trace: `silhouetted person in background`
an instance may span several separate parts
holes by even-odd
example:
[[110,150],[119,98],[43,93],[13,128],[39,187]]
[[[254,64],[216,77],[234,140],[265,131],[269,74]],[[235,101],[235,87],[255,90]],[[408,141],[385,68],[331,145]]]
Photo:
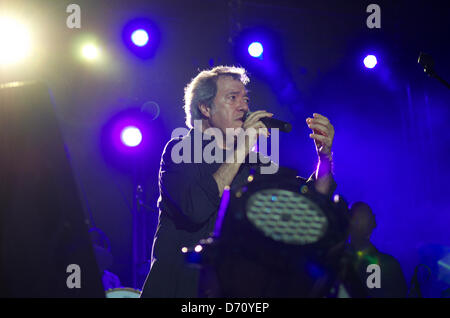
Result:
[[93,246],[94,252],[97,262],[97,264],[101,273],[103,286],[105,291],[111,289],[122,287],[119,277],[110,271],[108,270],[112,267],[113,261],[113,257],[111,252],[109,240],[106,236],[100,229],[96,228],[91,228],[89,232]]
[[380,288],[371,288],[367,287],[367,293],[370,298],[403,298],[407,296],[407,284],[401,267],[399,263],[393,256],[380,252],[371,242],[370,238],[375,227],[377,226],[375,217],[369,205],[363,202],[357,202],[351,205],[350,212],[351,217],[349,230],[350,240],[350,247],[353,257],[353,267],[365,286],[368,278],[372,272],[367,272],[367,267],[371,264],[375,264],[379,265],[381,274],[380,283]]

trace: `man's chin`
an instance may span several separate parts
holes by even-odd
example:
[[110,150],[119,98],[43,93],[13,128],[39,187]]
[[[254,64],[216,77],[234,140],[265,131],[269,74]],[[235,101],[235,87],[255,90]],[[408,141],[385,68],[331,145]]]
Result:
[[233,128],[243,128],[243,126],[244,122],[240,120],[238,120],[236,126]]

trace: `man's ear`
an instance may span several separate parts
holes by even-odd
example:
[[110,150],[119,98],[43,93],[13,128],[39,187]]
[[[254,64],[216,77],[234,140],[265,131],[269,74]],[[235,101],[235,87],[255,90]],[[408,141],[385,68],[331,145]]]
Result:
[[206,118],[210,118],[210,107],[206,106],[205,104],[201,104],[200,106],[199,104],[199,110],[204,117]]

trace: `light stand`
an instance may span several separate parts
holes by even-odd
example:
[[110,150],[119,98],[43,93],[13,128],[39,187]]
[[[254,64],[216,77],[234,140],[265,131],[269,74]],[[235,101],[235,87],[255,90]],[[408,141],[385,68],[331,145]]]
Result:
[[132,279],[133,288],[138,289],[142,287],[138,278],[140,270],[139,269],[142,265],[146,263],[148,258],[146,255],[148,251],[147,240],[147,219],[145,213],[145,208],[149,208],[144,203],[144,192],[139,175],[137,165],[135,165],[133,183],[132,219]]

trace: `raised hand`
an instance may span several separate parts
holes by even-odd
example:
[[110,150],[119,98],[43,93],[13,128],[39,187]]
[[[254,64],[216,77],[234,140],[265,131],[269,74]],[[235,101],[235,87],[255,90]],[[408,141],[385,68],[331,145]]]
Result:
[[307,118],[306,121],[309,127],[313,132],[308,136],[314,140],[317,152],[320,157],[325,156],[330,157],[333,151],[331,150],[334,138],[335,131],[333,126],[330,122],[329,119],[322,115],[317,113],[313,113],[313,118]]

